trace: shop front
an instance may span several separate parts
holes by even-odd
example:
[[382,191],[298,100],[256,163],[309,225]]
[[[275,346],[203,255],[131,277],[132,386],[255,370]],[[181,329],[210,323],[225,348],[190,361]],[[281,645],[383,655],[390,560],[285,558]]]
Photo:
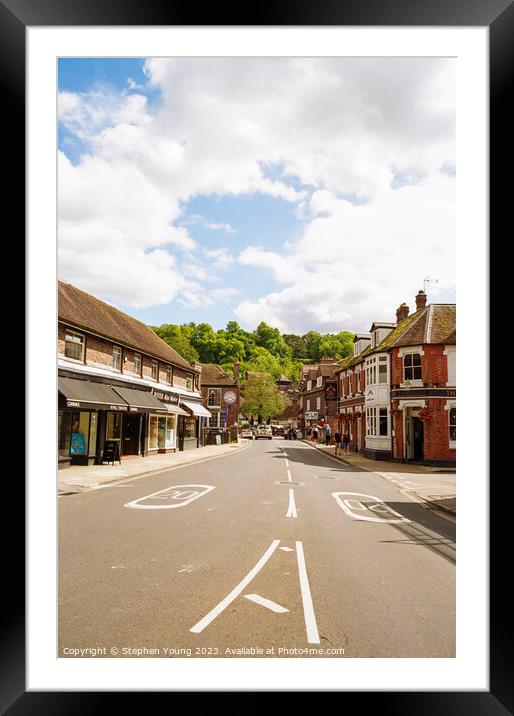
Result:
[[149,414],[148,453],[163,453],[174,452],[179,449],[178,432],[179,419],[183,416],[189,415],[178,406],[167,405],[165,414]]
[[109,424],[109,415],[117,415],[116,420],[110,418],[110,425],[115,429],[115,423],[121,426],[122,414],[128,411],[129,405],[109,386],[91,381],[59,376],[58,381],[58,465],[59,469],[74,465],[90,465],[98,461],[103,445],[103,435],[106,423]]
[[206,420],[211,417],[211,413],[200,402],[187,401],[183,400],[180,406],[188,411],[188,416],[181,416],[179,422],[179,449],[182,450],[194,449],[202,445],[204,440],[203,436]]

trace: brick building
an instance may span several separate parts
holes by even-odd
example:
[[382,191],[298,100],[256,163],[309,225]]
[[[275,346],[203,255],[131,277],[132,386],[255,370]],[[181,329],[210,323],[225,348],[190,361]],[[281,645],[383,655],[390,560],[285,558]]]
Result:
[[303,432],[311,426],[328,422],[334,432],[338,423],[337,405],[338,393],[337,376],[334,375],[334,371],[337,366],[337,361],[332,358],[323,358],[318,365],[303,366],[300,388],[300,405],[299,418],[300,426]]
[[352,448],[371,458],[421,462],[434,465],[454,465],[456,453],[456,308],[454,304],[426,304],[427,296],[422,290],[416,296],[416,311],[409,316],[409,307],[404,303],[396,311],[396,323],[373,323],[368,334],[356,334],[354,341],[354,356],[341,361],[335,371],[339,378],[340,393],[339,410],[341,428],[350,430]]
[[225,373],[218,364],[201,364],[201,376],[200,383],[203,405],[207,408],[211,415],[207,422],[206,431],[206,444],[215,444],[218,435],[220,441],[224,443],[237,439],[237,430],[240,408],[240,389],[238,381],[239,367],[235,364],[235,379]]
[[338,378],[339,389],[338,412],[338,427],[342,434],[347,431],[350,436],[350,449],[361,452],[365,447],[366,427],[365,404],[365,392],[366,382],[365,359],[371,348],[371,334],[355,334],[354,339],[354,350],[352,355],[340,361],[334,371],[334,375]]
[[60,281],[58,287],[58,467],[66,467],[71,464],[102,464],[106,443],[115,447],[120,458],[195,448],[201,444],[203,426],[210,413],[202,406],[199,385],[200,372],[197,366],[193,366],[156,335],[149,327],[110,305],[71,285]]

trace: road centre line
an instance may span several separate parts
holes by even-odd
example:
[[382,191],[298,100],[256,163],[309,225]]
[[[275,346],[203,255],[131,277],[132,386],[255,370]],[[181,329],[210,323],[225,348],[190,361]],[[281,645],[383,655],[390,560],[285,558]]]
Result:
[[286,513],[286,517],[288,517],[297,518],[297,514],[294,495],[294,491],[293,489],[289,489],[289,501],[288,512]]
[[270,546],[257,563],[236,587],[222,600],[204,617],[191,628],[189,632],[200,633],[235,600],[244,589],[254,578],[267,562],[274,552],[279,544],[281,540],[273,540]]
[[292,480],[292,478],[290,470],[288,468],[287,472],[288,476],[288,481],[291,482]]
[[296,541],[296,551],[298,566],[300,585],[308,643],[320,644],[320,640],[312,600],[308,579],[302,543],[301,541]]

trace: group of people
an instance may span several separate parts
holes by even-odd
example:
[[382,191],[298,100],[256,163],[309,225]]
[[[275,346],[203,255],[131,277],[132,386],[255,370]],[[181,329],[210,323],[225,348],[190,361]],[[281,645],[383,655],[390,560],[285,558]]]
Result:
[[287,439],[291,439],[296,440],[297,438],[297,434],[296,430],[292,427],[290,428],[285,428],[284,431],[284,438]]
[[[327,423],[323,426],[316,425],[307,429],[306,433],[314,443],[318,443],[318,440],[323,441],[326,446],[331,446],[332,442],[332,427]],[[341,454],[350,455],[350,435],[348,431],[341,432],[340,430],[336,430],[334,434],[335,455]]]

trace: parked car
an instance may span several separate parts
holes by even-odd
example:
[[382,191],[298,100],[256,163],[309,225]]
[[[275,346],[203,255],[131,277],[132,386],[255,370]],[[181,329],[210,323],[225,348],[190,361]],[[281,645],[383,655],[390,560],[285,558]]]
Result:
[[255,430],[255,439],[266,438],[271,440],[273,436],[271,427],[268,425],[259,425]]
[[243,428],[241,431],[241,438],[253,439],[254,435],[254,432],[252,428]]

